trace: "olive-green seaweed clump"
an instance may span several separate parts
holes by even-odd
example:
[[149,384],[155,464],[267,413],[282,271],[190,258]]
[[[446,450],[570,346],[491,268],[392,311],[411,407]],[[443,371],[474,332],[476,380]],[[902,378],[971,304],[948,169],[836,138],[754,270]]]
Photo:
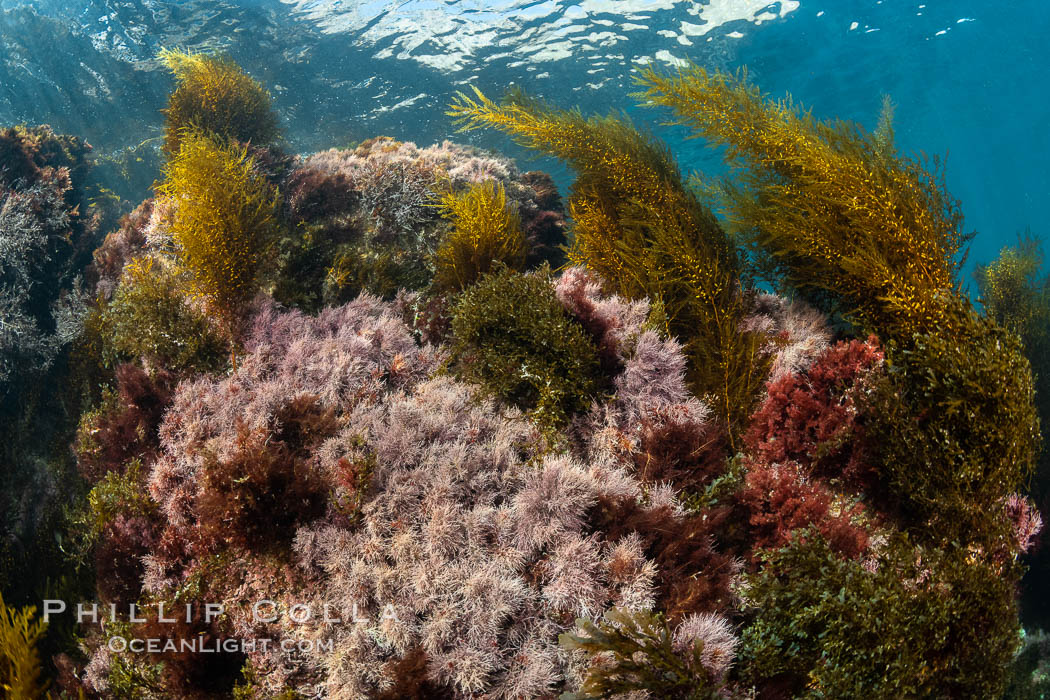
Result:
[[141,462],[137,459],[132,459],[123,474],[115,470],[108,472],[92,489],[88,495],[86,512],[81,522],[85,525],[92,538],[96,538],[119,516],[153,516],[157,508],[156,504],[150,499],[141,484]]
[[[989,318],[1018,336],[1031,363],[1036,383],[1036,401],[1043,425],[1050,423],[1050,272],[1044,268],[1044,258],[1041,242],[1027,232],[1019,241],[1017,246],[1004,248],[997,259],[989,264],[976,267],[975,274],[979,296]],[[1050,475],[1050,452],[1044,450],[1042,464],[1046,466],[1048,480]],[[1050,483],[1040,493],[1050,499]]]
[[89,321],[91,328],[97,329],[103,342],[102,353],[110,366],[124,359],[144,358],[177,371],[187,370],[206,371],[218,369],[224,365],[226,349],[224,339],[203,313],[188,303],[185,296],[186,282],[177,272],[149,257],[132,260],[125,266],[120,283],[111,301],[101,307]]
[[667,622],[659,614],[615,608],[605,614],[604,620],[596,624],[586,619],[577,619],[577,626],[582,633],[563,633],[559,638],[561,646],[571,651],[579,650],[593,655],[604,654],[612,657],[595,664],[589,669],[579,692],[562,695],[567,700],[591,700],[620,697],[624,694],[639,691],[667,700],[714,700],[725,697],[702,663],[702,643],[693,644],[685,651],[676,650],[671,630]]
[[997,259],[990,264],[977,266],[975,273],[979,296],[988,315],[1003,327],[1017,334],[1029,351],[1029,356],[1039,355],[1050,357],[1050,273],[1043,271],[1044,257],[1040,240],[1029,232],[1019,238],[1018,245],[1004,248]]
[[236,141],[263,146],[274,141],[279,133],[277,118],[272,108],[270,95],[259,82],[250,77],[229,57],[186,52],[175,49],[167,49],[160,52],[159,58],[175,76],[177,86],[170,96],[167,108],[163,111],[167,118],[164,149],[170,157],[179,153],[182,140],[187,132],[202,131],[213,134],[225,141]]
[[817,533],[796,537],[788,547],[767,553],[759,573],[747,577],[746,598],[756,617],[743,631],[739,661],[745,680],[762,686],[777,678],[789,697],[836,698],[1001,697],[1005,668],[1018,644],[1013,585],[1017,564],[998,562],[959,546],[945,550],[917,547],[902,537],[888,543],[874,568],[862,561],[839,557]]
[[[987,316],[1017,335],[1032,366],[1035,384],[1035,401],[1042,427],[1050,425],[1050,272],[1045,271],[1043,251],[1040,240],[1027,233],[1013,246],[1004,248],[997,259],[987,265],[978,266],[975,271],[978,291]],[[1028,623],[1050,626],[1050,605],[1045,594],[1046,586],[1050,584],[1050,557],[1044,547],[1035,552],[1029,562],[1031,567],[1025,579],[1025,615]],[[1050,450],[1044,442],[1035,475],[1028,489],[1043,516],[1050,512]]]
[[465,379],[483,387],[495,396],[533,414],[539,424],[546,428],[562,427],[572,414],[585,410],[600,388],[600,371],[597,350],[581,326],[571,319],[556,298],[548,272],[544,270],[526,274],[503,269],[484,278],[460,296],[452,312],[453,355],[455,371]]
[[887,375],[865,400],[869,434],[881,467],[881,482],[887,490],[888,502],[906,525],[943,542],[959,541],[980,542],[985,548],[994,547],[1008,525],[1003,516],[1003,502],[1030,478],[1040,440],[1030,367],[1016,336],[970,310],[955,324],[960,333],[952,339],[941,334],[918,334],[905,346],[892,341],[887,347]]
[[346,303],[366,291],[387,299],[393,299],[401,289],[414,290],[425,288],[430,281],[429,271],[422,267],[418,258],[412,252],[391,247],[380,247],[370,248],[365,245],[349,245],[341,246],[340,252],[336,253],[323,281],[322,288],[322,299],[326,305],[335,306]]
[[616,116],[586,118],[577,110],[563,111],[521,94],[513,94],[498,104],[476,91],[476,99],[461,94],[449,113],[467,128],[494,127],[511,135],[521,144],[562,159],[578,173],[568,205],[574,224],[570,261],[593,268],[617,293],[632,298],[647,297],[666,311],[666,332],[685,342],[690,359],[690,379],[697,392],[709,396],[723,418],[734,428],[747,419],[765,375],[758,350],[762,340],[739,329],[747,304],[740,285],[740,268],[735,248],[711,212],[684,183],[675,160],[663,144],[640,133],[625,118]]

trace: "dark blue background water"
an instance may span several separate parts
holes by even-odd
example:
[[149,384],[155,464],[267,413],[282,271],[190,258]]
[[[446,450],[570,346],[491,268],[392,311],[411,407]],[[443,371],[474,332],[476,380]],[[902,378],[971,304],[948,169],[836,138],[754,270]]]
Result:
[[[692,59],[703,65],[730,70],[747,65],[753,80],[774,97],[790,93],[821,118],[847,117],[873,127],[884,93],[895,101],[897,144],[902,150],[947,155],[948,186],[962,202],[969,228],[978,230],[970,261],[988,261],[1028,225],[1037,235],[1047,231],[1046,203],[1050,198],[1050,98],[1047,93],[1047,10],[1030,0],[995,3],[977,1],[823,0],[762,4],[761,0],[712,0],[702,4],[672,0],[476,1],[403,0],[394,3],[329,0],[254,0],[247,2],[132,0],[1,0],[0,122],[51,122],[56,128],[88,137],[103,152],[158,136],[170,79],[152,59],[159,48],[225,49],[271,89],[284,120],[289,146],[303,153],[383,134],[427,144],[451,137],[525,156],[501,134],[456,135],[443,112],[454,93],[472,83],[495,96],[514,83],[563,106],[579,105],[588,113],[623,108],[669,141],[685,169],[721,172],[718,156],[678,130],[658,126],[663,113],[632,108],[632,70],[638,60]],[[524,166],[550,169],[564,187],[572,180],[566,169],[546,159]]]

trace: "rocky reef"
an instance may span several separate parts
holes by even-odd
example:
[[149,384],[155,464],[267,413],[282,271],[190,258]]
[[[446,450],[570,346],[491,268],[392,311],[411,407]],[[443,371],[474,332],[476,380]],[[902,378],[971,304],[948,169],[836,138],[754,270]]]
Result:
[[[620,117],[589,117],[516,93],[501,101],[463,94],[449,109],[465,128],[493,127],[568,163],[579,175],[564,203],[551,178],[501,156],[449,141],[426,147],[385,137],[300,157],[281,151],[266,92],[227,59],[180,55],[164,179],[93,251],[42,284],[52,296],[37,304],[42,368],[62,356],[79,421],[54,438],[74,447],[67,507],[56,524],[72,593],[98,603],[99,615],[17,635],[4,631],[33,618],[24,593],[0,602],[0,680],[28,696],[123,698],[496,698],[995,697],[1036,692],[1046,640],[1033,634],[1020,655],[1019,584],[1043,524],[1029,488],[1040,453],[1036,393],[1027,353],[1042,315],[1010,319],[1002,302],[978,309],[959,289],[962,217],[937,172],[895,149],[888,114],[878,129],[818,122],[797,107],[768,99],[744,79],[687,68],[675,75],[643,74],[647,96],[726,151],[741,173],[720,188],[687,182],[667,148]],[[75,167],[3,154],[8,173],[19,163],[31,174],[4,185],[0,233],[77,246],[95,230],[69,197]],[[985,286],[1004,299],[1024,286],[1006,260],[982,271]],[[50,310],[81,288],[72,336]],[[27,155],[26,136],[48,132],[7,131]],[[195,92],[229,88],[221,98],[197,101]]]

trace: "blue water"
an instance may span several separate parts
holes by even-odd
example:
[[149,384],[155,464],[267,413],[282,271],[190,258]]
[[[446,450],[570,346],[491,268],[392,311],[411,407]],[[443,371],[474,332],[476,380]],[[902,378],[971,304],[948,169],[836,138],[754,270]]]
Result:
[[[1026,227],[1041,235],[1049,228],[1045,211],[1050,195],[1050,102],[1045,44],[1050,23],[1043,5],[1027,0],[1000,3],[879,0],[793,1],[712,0],[706,3],[653,0],[440,1],[256,0],[249,2],[67,0],[0,0],[3,10],[28,6],[46,22],[32,27],[43,36],[27,36],[24,15],[0,14],[3,60],[0,64],[0,122],[49,122],[57,128],[87,136],[102,151],[135,144],[160,133],[162,106],[171,81],[151,59],[160,47],[224,48],[271,89],[284,119],[289,146],[303,153],[383,134],[424,144],[451,137],[525,156],[501,134],[456,135],[443,112],[454,92],[472,84],[495,96],[515,84],[563,106],[579,105],[588,112],[623,109],[671,143],[684,168],[721,173],[718,156],[680,130],[659,126],[663,114],[632,107],[632,70],[641,60],[669,66],[682,58],[729,71],[747,65],[753,80],[775,97],[789,92],[821,118],[847,118],[873,126],[884,93],[895,101],[898,146],[903,150],[947,155],[947,183],[962,203],[969,228],[977,231],[970,263],[988,261]],[[550,170],[564,188],[572,174],[543,158],[531,166]]]

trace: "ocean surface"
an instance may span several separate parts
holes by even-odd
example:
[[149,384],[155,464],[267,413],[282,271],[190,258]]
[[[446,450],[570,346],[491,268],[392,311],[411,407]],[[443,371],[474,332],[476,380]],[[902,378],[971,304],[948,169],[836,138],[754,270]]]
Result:
[[[273,92],[290,149],[305,153],[382,134],[424,145],[450,138],[495,148],[524,160],[528,156],[498,133],[456,134],[444,110],[455,93],[473,84],[494,97],[515,85],[562,106],[578,106],[586,113],[622,110],[669,142],[684,169],[719,174],[719,157],[682,130],[661,125],[667,114],[635,108],[633,78],[639,64],[673,65],[687,58],[707,67],[732,70],[745,66],[760,88],[776,97],[789,93],[818,117],[852,119],[873,127],[884,94],[895,102],[897,145],[903,150],[945,156],[948,187],[961,200],[969,229],[978,231],[969,261],[985,263],[1026,228],[1045,235],[1050,194],[1050,105],[1047,40],[1050,25],[1045,4],[1027,0],[992,3],[984,1],[820,0],[682,2],[675,0],[400,0],[257,0],[238,2],[138,0],[0,0],[0,123],[48,123],[58,130],[84,136],[104,155],[157,139],[171,80],[154,59],[161,47],[225,50]],[[525,165],[549,170],[564,189],[572,175],[555,162],[543,160]]]

